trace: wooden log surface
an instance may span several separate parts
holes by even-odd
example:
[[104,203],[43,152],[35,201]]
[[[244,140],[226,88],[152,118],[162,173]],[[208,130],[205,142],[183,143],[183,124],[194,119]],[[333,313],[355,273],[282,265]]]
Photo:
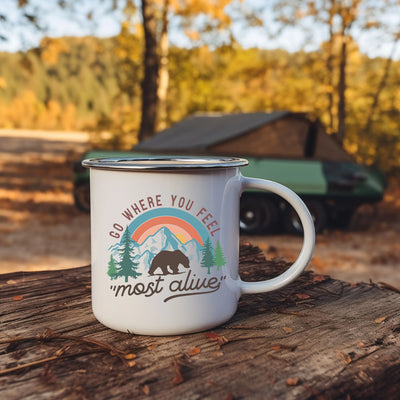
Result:
[[[353,285],[308,271],[287,287],[271,293],[242,296],[237,313],[228,323],[211,331],[188,335],[165,337],[137,336],[108,329],[97,322],[91,312],[90,295],[90,266],[67,270],[5,274],[0,276],[0,392],[3,399],[213,399],[398,399],[400,391],[400,294],[395,288],[369,283]],[[256,280],[274,276],[288,266],[281,260],[266,261],[258,248],[241,245],[241,277],[246,280]]]

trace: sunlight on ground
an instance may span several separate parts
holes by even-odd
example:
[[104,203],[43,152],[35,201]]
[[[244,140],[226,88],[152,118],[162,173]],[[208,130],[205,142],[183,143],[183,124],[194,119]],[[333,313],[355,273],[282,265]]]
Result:
[[70,268],[86,265],[90,262],[90,229],[89,216],[81,213],[75,208],[73,198],[73,177],[72,164],[87,148],[88,133],[78,132],[59,132],[8,130],[2,129],[0,133],[0,168],[3,172],[0,178],[0,272]]
[[9,137],[32,138],[43,139],[53,141],[63,141],[74,142],[87,143],[89,139],[89,133],[85,132],[74,131],[70,132],[64,131],[54,131],[34,130],[0,129],[0,137]]

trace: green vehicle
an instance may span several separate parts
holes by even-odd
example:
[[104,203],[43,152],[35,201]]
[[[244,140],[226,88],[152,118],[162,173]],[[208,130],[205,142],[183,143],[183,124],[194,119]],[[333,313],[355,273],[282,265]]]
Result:
[[[321,232],[327,227],[343,228],[347,226],[357,208],[362,204],[379,202],[383,198],[386,182],[381,171],[357,164],[326,132],[322,124],[317,120],[312,119],[306,114],[283,111],[272,113],[227,114],[215,114],[197,115],[187,118],[138,145],[131,152],[89,151],[82,158],[115,157],[141,157],[159,155],[225,155],[245,157],[249,160],[249,165],[241,169],[243,175],[258,178],[270,179],[283,184],[297,193],[306,203],[313,217],[317,233]],[[246,191],[241,197],[240,226],[243,233],[253,234],[281,230],[292,233],[299,233],[303,230],[297,215],[285,201],[272,193],[253,191]],[[75,169],[74,195],[76,207],[89,213],[89,174],[78,162]]]

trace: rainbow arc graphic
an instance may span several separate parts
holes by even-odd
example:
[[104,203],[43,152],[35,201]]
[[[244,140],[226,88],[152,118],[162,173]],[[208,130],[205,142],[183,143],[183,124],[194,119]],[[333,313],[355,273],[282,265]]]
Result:
[[164,227],[168,228],[183,245],[193,239],[194,239],[203,247],[209,236],[209,235],[205,227],[197,218],[185,211],[179,209],[169,208],[158,208],[156,209],[150,210],[136,218],[129,226],[129,231],[133,232],[131,238],[140,245],[150,236],[151,236]]

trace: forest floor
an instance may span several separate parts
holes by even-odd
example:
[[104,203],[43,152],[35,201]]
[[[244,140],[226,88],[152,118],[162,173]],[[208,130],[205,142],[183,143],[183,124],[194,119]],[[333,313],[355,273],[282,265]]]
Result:
[[[75,208],[72,195],[73,183],[72,165],[88,147],[88,135],[80,132],[56,132],[0,130],[0,272],[58,269],[82,266],[90,263],[90,217]],[[384,199],[377,207],[364,206],[358,211],[347,230],[328,230],[317,236],[315,252],[309,267],[317,272],[350,282],[368,281],[381,282],[400,288],[400,186],[390,184]],[[297,236],[280,235],[242,236],[241,240],[259,246],[268,258],[277,257],[291,262],[297,257],[303,240]]]

